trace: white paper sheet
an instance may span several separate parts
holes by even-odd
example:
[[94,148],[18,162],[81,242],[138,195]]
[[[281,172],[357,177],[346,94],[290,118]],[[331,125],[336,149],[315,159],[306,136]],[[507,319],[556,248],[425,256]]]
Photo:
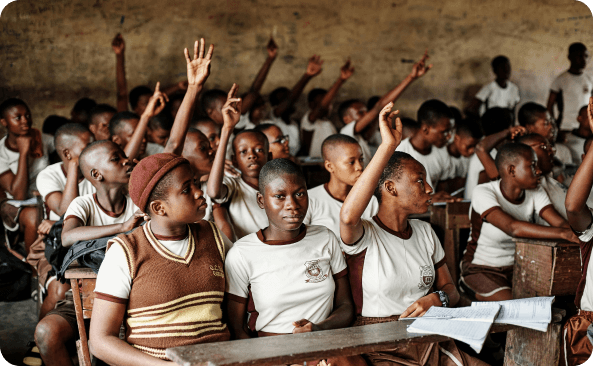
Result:
[[544,332],[547,331],[548,325],[552,319],[552,314],[551,305],[554,301],[554,297],[536,297],[532,298],[520,299],[496,302],[473,302],[471,307],[487,307],[499,305],[501,306],[499,313],[494,322],[515,325],[537,330]]

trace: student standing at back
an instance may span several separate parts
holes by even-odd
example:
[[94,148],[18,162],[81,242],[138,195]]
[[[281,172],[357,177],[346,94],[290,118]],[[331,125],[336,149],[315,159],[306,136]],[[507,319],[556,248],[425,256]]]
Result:
[[492,69],[497,78],[490,83],[482,87],[476,95],[472,104],[468,109],[475,113],[478,109],[481,117],[487,110],[496,107],[509,109],[514,114],[514,110],[520,100],[519,88],[509,80],[511,73],[511,67],[509,59],[505,56],[500,55],[494,58],[491,63]]

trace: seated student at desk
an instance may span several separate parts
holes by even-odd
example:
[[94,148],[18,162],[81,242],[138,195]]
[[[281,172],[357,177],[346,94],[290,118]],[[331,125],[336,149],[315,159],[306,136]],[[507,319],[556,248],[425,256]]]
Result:
[[[380,113],[380,124],[382,142],[368,166],[354,185],[343,205],[340,216],[340,231],[343,244],[342,248],[348,257],[351,284],[357,315],[355,326],[395,321],[401,318],[423,316],[431,306],[454,306],[458,301],[459,295],[451,278],[440,242],[429,224],[418,220],[408,220],[409,215],[425,213],[431,203],[432,188],[425,181],[427,172],[422,165],[407,153],[394,151],[401,141],[402,125],[398,118],[395,131],[389,127],[396,112],[389,114],[393,104],[389,103]],[[391,364],[408,365],[484,365],[484,363],[458,350],[453,341],[448,342],[417,344],[372,353],[364,355],[371,365],[387,365]],[[374,193],[378,196],[379,211],[372,220],[362,219],[363,211]],[[433,286],[437,291],[428,293]]]
[[[512,237],[520,237],[542,239],[559,239],[577,242],[577,238],[568,227],[566,220],[561,217],[553,206],[546,192],[539,184],[541,177],[541,171],[537,166],[537,156],[529,146],[518,143],[507,143],[500,148],[496,157],[495,164],[501,179],[479,185],[474,189],[470,217],[472,225],[468,244],[461,266],[461,281],[474,292],[478,301],[499,301],[512,299],[511,286],[512,282],[515,247]],[[538,215],[553,227],[534,224],[534,215]]]

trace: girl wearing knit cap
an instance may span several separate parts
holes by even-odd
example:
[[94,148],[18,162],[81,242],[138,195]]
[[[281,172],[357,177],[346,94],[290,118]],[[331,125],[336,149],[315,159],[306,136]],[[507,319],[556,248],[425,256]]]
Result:
[[[222,320],[221,306],[225,289],[224,260],[227,249],[232,245],[213,223],[202,220],[207,206],[204,194],[194,183],[193,174],[187,159],[171,154],[163,153],[146,157],[135,167],[130,178],[129,193],[132,200],[142,211],[150,217],[150,221],[128,234],[121,234],[109,242],[105,258],[99,272],[95,289],[96,295],[90,329],[90,348],[93,355],[110,364],[149,365],[167,365],[165,352],[167,348],[193,344],[229,340],[229,332]],[[119,339],[120,324],[125,320],[127,330],[125,340]]]

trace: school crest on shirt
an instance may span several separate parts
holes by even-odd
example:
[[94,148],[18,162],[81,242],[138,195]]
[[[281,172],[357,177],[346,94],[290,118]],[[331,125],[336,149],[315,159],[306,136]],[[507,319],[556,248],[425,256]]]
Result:
[[429,265],[424,265],[426,266],[420,266],[420,281],[418,285],[419,289],[429,289],[432,285],[434,281],[435,276],[433,267]]
[[315,260],[311,261],[307,261],[305,264],[306,267],[305,274],[308,279],[304,282],[311,283],[316,283],[324,281],[328,276],[328,274],[324,274],[322,269],[319,264],[319,260]]

